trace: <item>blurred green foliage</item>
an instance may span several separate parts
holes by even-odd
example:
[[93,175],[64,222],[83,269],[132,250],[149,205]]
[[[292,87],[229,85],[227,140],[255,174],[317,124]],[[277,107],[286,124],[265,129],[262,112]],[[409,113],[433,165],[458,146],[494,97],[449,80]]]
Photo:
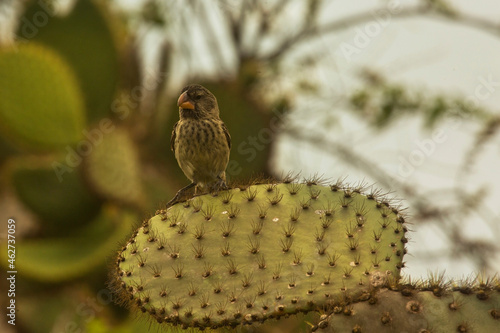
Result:
[[83,318],[74,310],[83,303],[83,295],[90,297],[88,290],[83,291],[68,288],[61,288],[61,290],[55,290],[50,287],[45,290],[36,292],[36,297],[31,297],[22,295],[16,299],[18,304],[22,304],[22,311],[19,311],[17,319],[17,326],[20,332],[41,333],[53,332],[54,327],[54,323],[58,321],[62,332],[68,331],[77,327],[83,327],[85,318]]
[[[120,38],[120,22],[112,17],[103,1],[77,1],[74,8],[67,16],[62,17],[54,16],[50,0],[32,1],[23,15],[33,26],[31,27],[20,25],[17,35],[24,39],[46,45],[55,51],[66,60],[79,79],[79,84],[83,93],[88,119],[90,123],[110,114],[110,105],[113,100],[119,78],[119,48],[124,41]],[[46,24],[38,23],[36,16],[40,17],[43,12],[48,18]]]
[[110,134],[99,134],[103,136],[102,140],[86,158],[84,162],[84,170],[86,178],[91,188],[103,198],[108,198],[117,202],[132,205],[141,206],[144,201],[140,176],[141,170],[139,163],[138,154],[135,146],[127,132],[122,129],[114,129]]
[[488,112],[478,107],[473,103],[461,97],[452,98],[437,94],[432,94],[426,91],[416,91],[407,89],[404,85],[388,82],[382,77],[374,73],[368,71],[362,74],[364,81],[364,86],[352,93],[349,97],[352,109],[375,127],[380,129],[388,127],[394,121],[408,115],[418,115],[423,119],[423,123],[426,127],[431,128],[441,120],[447,117],[456,118],[465,118],[472,117],[483,120],[488,120],[492,117]]
[[[105,1],[80,0],[67,15],[56,15],[49,1],[30,1],[22,15],[17,33],[19,43],[0,46],[0,178],[2,194],[20,202],[33,217],[31,230],[24,227],[27,221],[17,220],[16,269],[20,272],[18,288],[21,330],[28,332],[43,332],[84,328],[90,320],[81,314],[85,298],[106,288],[106,269],[118,243],[125,239],[140,219],[142,211],[138,206],[138,198],[142,198],[139,157],[129,131],[118,128],[126,125],[115,119],[111,106],[126,70],[118,65],[123,47],[128,42],[121,22],[111,14]],[[105,311],[97,311],[95,315],[110,318],[123,311],[115,306]],[[8,264],[5,250],[0,255],[2,265]],[[100,136],[99,141],[93,136],[96,125]],[[70,326],[60,328],[61,322],[67,322]]]
[[[19,272],[19,326],[23,332],[77,331],[100,332],[130,332],[145,331],[151,324],[128,316],[128,312],[111,302],[88,308],[88,300],[96,298],[106,287],[107,268],[117,248],[140,221],[144,214],[161,207],[187,180],[178,166],[169,144],[172,127],[178,116],[176,102],[178,91],[168,95],[168,111],[156,106],[153,100],[153,114],[141,113],[141,98],[136,97],[143,87],[136,77],[142,70],[137,59],[137,46],[120,17],[112,13],[108,2],[97,0],[78,0],[68,13],[57,13],[49,0],[27,1],[15,32],[18,42],[0,46],[0,186],[3,195],[10,197],[32,216],[32,222],[18,220],[16,268]],[[267,131],[258,138],[261,129],[268,129],[273,108],[247,94],[248,82],[241,76],[230,81],[213,81],[207,85],[219,99],[221,115],[233,135],[233,179],[266,172],[273,134]],[[7,263],[6,250],[0,254],[1,266]],[[257,135],[259,146],[252,145],[248,138]],[[164,86],[159,82],[157,90]]]
[[63,235],[92,219],[99,213],[102,202],[93,196],[87,189],[82,178],[78,172],[69,173],[61,183],[54,174],[54,171],[48,163],[40,163],[31,159],[15,160],[11,168],[10,178],[16,194],[20,201],[41,219],[44,223],[45,233],[49,235]]
[[[127,236],[132,228],[137,222],[137,216],[124,211],[120,212],[112,208],[107,208],[97,218],[89,222],[86,226],[63,237],[50,238],[26,239],[18,246],[17,257],[21,258],[17,262],[17,268],[24,278],[30,278],[45,282],[64,282],[82,276],[98,268],[102,268],[106,266],[105,258],[115,249],[117,244]],[[0,257],[3,262],[7,262],[6,250]],[[71,219],[66,222],[71,223]]]
[[34,150],[55,149],[77,142],[85,125],[85,117],[81,94],[75,76],[69,67],[58,54],[47,48],[31,43],[27,45],[18,45],[14,47],[7,47],[0,50],[0,126],[8,138],[24,147]]

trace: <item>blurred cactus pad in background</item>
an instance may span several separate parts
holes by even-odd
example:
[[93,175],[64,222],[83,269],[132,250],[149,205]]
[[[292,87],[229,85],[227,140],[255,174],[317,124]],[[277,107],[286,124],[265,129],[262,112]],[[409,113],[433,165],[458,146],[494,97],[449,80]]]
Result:
[[[303,38],[287,38],[276,48],[261,53],[257,44],[248,43],[230,5],[224,7],[230,29],[224,50],[234,50],[234,61],[224,61],[224,54],[211,38],[207,44],[216,70],[201,71],[199,59],[193,58],[196,33],[177,31],[194,5],[201,20],[211,15],[195,1],[178,9],[175,2],[145,1],[140,11],[132,13],[117,9],[117,1],[91,0],[29,0],[0,2],[0,18],[14,18],[9,39],[0,34],[0,219],[16,219],[17,317],[16,330],[25,333],[70,332],[106,333],[161,332],[207,329],[271,332],[286,331],[371,332],[401,331],[430,332],[500,332],[500,289],[498,279],[486,277],[454,282],[437,275],[426,281],[401,281],[409,229],[405,211],[378,190],[336,182],[329,184],[315,177],[300,183],[289,177],[271,182],[281,172],[272,167],[279,135],[301,92],[301,97],[316,91],[316,83],[311,74],[315,59],[292,60],[298,70],[282,69],[281,57]],[[230,190],[191,197],[168,208],[164,205],[187,181],[170,150],[171,129],[178,118],[177,96],[185,83],[201,83],[217,96],[222,118],[231,133],[233,146],[227,172]],[[318,12],[318,1],[307,1],[303,31],[312,31],[308,24]],[[378,110],[370,95],[361,89],[351,103]],[[275,30],[265,15],[258,29],[263,41]],[[389,124],[401,103],[388,103],[383,124]],[[1,239],[0,266],[7,271],[7,243]],[[209,20],[200,24],[211,31]],[[413,101],[412,112],[422,106]],[[1,332],[13,330],[0,324]],[[154,47],[156,58],[147,52]],[[382,80],[376,89],[384,89]]]

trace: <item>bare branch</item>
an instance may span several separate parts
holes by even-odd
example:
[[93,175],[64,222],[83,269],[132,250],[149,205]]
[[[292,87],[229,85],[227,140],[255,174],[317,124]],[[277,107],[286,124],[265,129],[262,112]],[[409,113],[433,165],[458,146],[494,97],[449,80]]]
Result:
[[464,156],[463,161],[459,170],[457,174],[457,179],[461,179],[463,182],[469,174],[475,162],[487,144],[493,140],[500,130],[500,116],[492,116],[490,120],[484,123],[482,129],[475,135],[474,142],[467,152]]

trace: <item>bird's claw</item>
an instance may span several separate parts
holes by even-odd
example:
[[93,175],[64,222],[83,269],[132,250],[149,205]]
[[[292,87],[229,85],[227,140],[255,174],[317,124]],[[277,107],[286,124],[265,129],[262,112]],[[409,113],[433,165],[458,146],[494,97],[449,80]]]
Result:
[[191,183],[178,191],[174,197],[166,204],[166,208],[168,208],[178,202],[179,199],[185,192],[186,191],[194,186],[196,186],[196,183]]
[[218,193],[218,191],[223,190],[228,190],[228,188],[225,181],[223,179],[219,178],[218,179],[211,187],[211,192]]

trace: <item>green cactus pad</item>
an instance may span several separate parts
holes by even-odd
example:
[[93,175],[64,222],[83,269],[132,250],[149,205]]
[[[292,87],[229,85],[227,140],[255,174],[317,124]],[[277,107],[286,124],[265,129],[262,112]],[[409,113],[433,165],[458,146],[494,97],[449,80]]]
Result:
[[51,164],[52,160],[47,163],[44,159],[30,158],[20,158],[12,161],[12,168],[10,175],[12,185],[18,197],[29,210],[36,214],[42,223],[42,228],[45,235],[66,235],[71,231],[94,219],[101,209],[101,202],[94,197],[87,189],[77,169],[64,175],[66,176],[60,182]]
[[85,123],[84,108],[81,93],[73,73],[64,61],[55,52],[32,43],[19,45],[9,48],[0,49],[0,127],[6,138],[23,147],[38,150],[57,149],[77,142],[81,137]]
[[289,183],[254,185],[244,189],[233,189],[221,192],[217,196],[203,195],[175,205],[146,220],[120,252],[117,260],[115,283],[123,300],[143,312],[148,312],[158,321],[196,327],[236,326],[318,309],[340,298],[355,302],[369,297],[371,291],[398,279],[406,244],[404,218],[399,210],[378,199],[375,194],[362,194],[356,189],[343,188],[337,184],[330,187],[316,185],[310,182],[306,184]]
[[92,152],[85,157],[83,166],[84,170],[84,174],[91,188],[97,193],[104,198],[113,200],[120,203],[131,204],[137,206],[141,204],[143,199],[143,192],[140,176],[140,169],[137,150],[127,131],[122,129],[113,127],[108,133],[100,132],[101,138],[92,147]]
[[[104,266],[105,260],[117,243],[125,237],[134,223],[136,216],[129,212],[119,211],[114,207],[108,206],[103,208],[101,214],[93,221],[73,234],[66,237],[35,239],[25,239],[20,246],[16,248],[17,258],[23,258],[16,262],[16,268],[22,273],[24,277],[43,282],[58,283],[81,277],[95,269]],[[1,244],[0,258],[2,265],[7,265],[7,242]]]
[[[119,57],[118,50],[120,41],[119,30],[119,22],[116,17],[110,14],[105,1],[84,0],[76,1],[75,6],[67,16],[54,15],[50,1],[41,0],[39,1],[32,1],[23,14],[23,18],[16,35],[27,41],[33,41],[45,45],[58,52],[70,65],[77,76],[83,94],[87,112],[87,117],[90,123],[110,114],[112,104],[119,77]],[[45,17],[45,24],[38,22]]]
[[369,301],[339,307],[335,314],[323,315],[320,322],[314,327],[312,331],[323,332],[426,332],[438,333],[461,332],[500,332],[500,289],[491,285],[486,287],[467,288],[462,290],[433,292],[420,290],[406,291],[401,292],[384,289],[373,295]]

